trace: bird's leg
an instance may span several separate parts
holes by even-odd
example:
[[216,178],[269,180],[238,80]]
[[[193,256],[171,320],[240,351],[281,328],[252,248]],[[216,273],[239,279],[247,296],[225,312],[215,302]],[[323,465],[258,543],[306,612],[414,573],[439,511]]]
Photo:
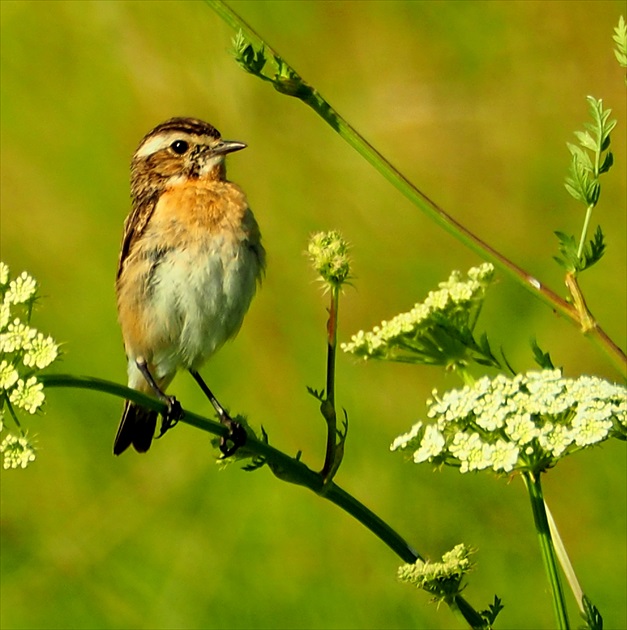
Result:
[[190,369],[190,373],[196,381],[213,406],[222,424],[228,428],[228,434],[220,439],[220,450],[225,457],[232,455],[246,442],[247,436],[245,429],[239,422],[233,420],[219,402],[197,371]]
[[158,437],[161,437],[168,430],[177,424],[179,420],[183,415],[183,411],[181,405],[175,397],[166,395],[157,384],[149,370],[146,361],[142,358],[137,358],[136,363],[137,367],[144,377],[158,399],[167,404],[167,410],[163,415],[163,420],[161,426],[160,432]]

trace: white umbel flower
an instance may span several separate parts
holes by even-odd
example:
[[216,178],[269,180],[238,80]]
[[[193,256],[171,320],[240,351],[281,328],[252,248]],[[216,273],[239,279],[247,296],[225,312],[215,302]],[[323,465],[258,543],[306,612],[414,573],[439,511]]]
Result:
[[427,417],[433,419],[433,424],[417,423],[410,433],[400,437],[395,450],[412,451],[413,462],[420,463],[426,461],[436,465],[446,464],[458,467],[461,473],[491,468],[495,472],[509,473],[517,469],[540,472],[555,464],[561,457],[599,443],[613,436],[627,438],[627,391],[624,386],[613,384],[596,377],[584,376],[577,379],[564,378],[558,370],[533,371],[510,378],[500,375],[492,379],[482,378],[473,385],[439,395],[436,391],[428,402]]

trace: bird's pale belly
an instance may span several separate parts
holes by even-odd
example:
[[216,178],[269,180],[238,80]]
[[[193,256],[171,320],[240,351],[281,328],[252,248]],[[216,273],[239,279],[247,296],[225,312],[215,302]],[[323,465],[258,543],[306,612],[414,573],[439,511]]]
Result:
[[237,333],[254,294],[259,270],[259,263],[257,257],[246,241],[222,242],[215,235],[209,243],[200,243],[195,246],[166,251],[151,267],[147,281],[147,293],[142,301],[143,312],[140,316],[152,340],[151,357],[145,357],[153,367],[157,379],[173,374],[177,369],[196,369],[226,341]]

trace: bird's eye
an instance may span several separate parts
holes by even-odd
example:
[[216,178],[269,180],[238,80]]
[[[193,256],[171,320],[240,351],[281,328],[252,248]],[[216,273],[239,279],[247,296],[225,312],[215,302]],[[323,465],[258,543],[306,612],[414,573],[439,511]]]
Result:
[[189,145],[186,141],[182,140],[175,140],[170,146],[173,151],[178,155],[182,155],[188,151]]

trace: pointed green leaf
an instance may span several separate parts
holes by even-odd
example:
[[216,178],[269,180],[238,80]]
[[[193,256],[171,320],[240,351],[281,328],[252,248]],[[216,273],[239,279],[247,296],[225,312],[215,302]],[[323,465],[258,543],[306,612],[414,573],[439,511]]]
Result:
[[552,256],[553,260],[560,266],[568,271],[574,271],[570,265],[563,259],[559,257],[555,256]]
[[308,393],[316,399],[321,402],[324,401],[324,390],[318,390],[309,386],[306,387]]
[[531,348],[533,353],[535,362],[543,369],[548,369],[552,370],[555,369],[554,365],[550,356],[550,352],[544,352],[539,346],[535,338],[532,338],[530,341]]
[[604,239],[604,235],[600,226],[598,226],[593,237],[586,246],[582,255],[583,259],[580,270],[581,271],[588,269],[598,262],[604,255],[606,246]]
[[565,181],[565,187],[568,192],[574,199],[578,201],[585,202],[585,198],[582,194],[578,186],[570,180]]
[[578,247],[574,236],[556,230],[555,235],[557,236],[559,243],[559,251],[562,257],[554,257],[557,263],[569,271],[574,272],[578,270],[579,264],[579,259],[577,251]]
[[613,164],[613,154],[609,151],[605,156],[603,162],[599,168],[599,174],[605,173],[606,172],[610,169]]
[[576,159],[578,168],[588,173],[593,173],[594,169],[594,166],[591,159],[589,154],[579,147],[577,147],[577,150],[573,156],[574,159]]
[[607,150],[610,144],[610,134],[615,126],[616,122],[615,120],[611,120],[605,128],[604,126],[603,133],[601,139],[601,151]]
[[590,184],[587,190],[586,199],[588,205],[595,206],[598,202],[600,194],[600,185],[597,179],[589,183]]
[[597,607],[588,598],[584,593],[582,600],[584,610],[581,615],[585,622],[584,630],[603,630],[603,619]]
[[575,134],[581,145],[582,146],[592,151],[596,151],[597,143],[588,132],[575,131]]

